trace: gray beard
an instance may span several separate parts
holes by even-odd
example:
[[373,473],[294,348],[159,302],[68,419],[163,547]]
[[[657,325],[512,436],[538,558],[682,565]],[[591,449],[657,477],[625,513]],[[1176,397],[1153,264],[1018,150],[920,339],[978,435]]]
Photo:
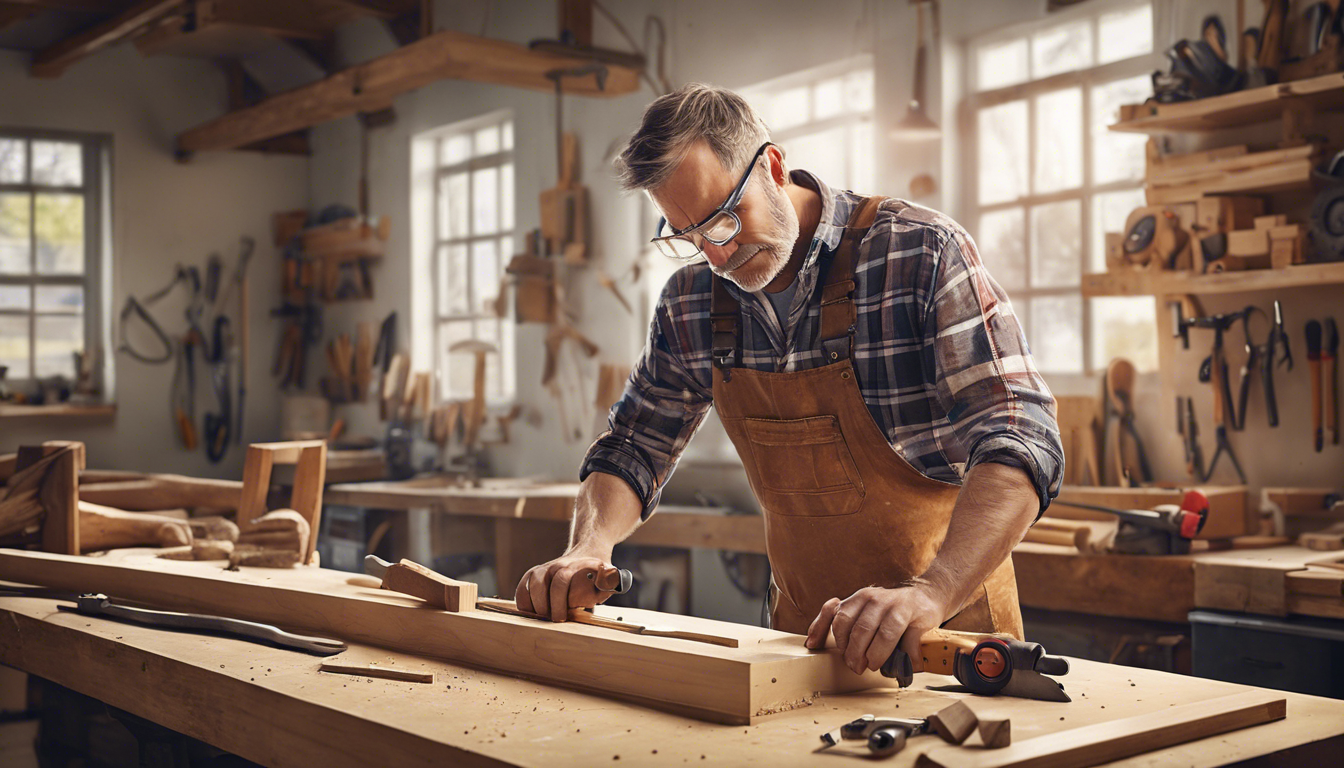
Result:
[[[741,245],[723,269],[710,267],[717,274],[731,280],[747,292],[758,292],[777,277],[786,265],[799,236],[799,222],[796,214],[783,191],[767,185],[766,190],[768,208],[772,221],[771,231],[763,238],[764,242]],[[759,271],[748,275],[737,275],[733,273],[755,255],[762,259],[773,259],[772,263]]]

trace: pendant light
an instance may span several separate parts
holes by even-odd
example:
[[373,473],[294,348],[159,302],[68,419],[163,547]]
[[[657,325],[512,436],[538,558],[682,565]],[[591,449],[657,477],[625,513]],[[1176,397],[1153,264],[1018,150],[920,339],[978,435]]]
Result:
[[917,8],[917,46],[913,85],[913,97],[906,115],[889,134],[890,138],[903,141],[923,141],[941,138],[941,129],[927,114],[926,83],[927,55],[924,26],[924,3],[929,2],[934,4],[933,13],[937,15],[936,0],[910,0]]

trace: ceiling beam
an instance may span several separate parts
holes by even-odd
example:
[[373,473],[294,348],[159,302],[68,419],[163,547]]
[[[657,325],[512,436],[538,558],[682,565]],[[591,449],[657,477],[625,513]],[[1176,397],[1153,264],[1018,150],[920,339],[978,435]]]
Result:
[[183,0],[142,0],[123,12],[80,33],[59,42],[35,54],[30,67],[30,74],[36,77],[58,77],[73,63],[105,47],[134,34],[179,6]]
[[[180,134],[177,141],[179,154],[232,149],[361,112],[374,112],[389,106],[395,97],[445,78],[553,92],[556,84],[547,74],[572,70],[589,62],[528,49],[520,45],[446,30],[432,35],[379,58],[342,71],[313,84],[272,96],[259,104],[236,111]],[[590,96],[620,96],[639,89],[638,69],[608,64],[604,88],[599,89],[595,74],[561,78],[565,93]]]

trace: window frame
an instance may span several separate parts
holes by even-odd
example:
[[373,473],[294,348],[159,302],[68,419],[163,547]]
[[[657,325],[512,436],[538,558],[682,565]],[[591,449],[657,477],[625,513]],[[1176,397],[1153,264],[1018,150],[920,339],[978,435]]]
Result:
[[[18,139],[26,142],[24,183],[0,182],[0,193],[17,193],[30,195],[30,271],[27,275],[0,274],[0,285],[17,285],[30,287],[29,305],[26,310],[0,310],[0,316],[23,316],[29,319],[28,355],[30,375],[20,378],[8,373],[5,382],[26,389],[51,376],[38,376],[36,368],[37,316],[77,316],[67,312],[38,311],[35,290],[40,286],[79,286],[84,290],[83,321],[83,353],[93,355],[92,384],[101,394],[100,402],[112,402],[107,341],[110,330],[106,311],[110,274],[110,240],[107,214],[110,196],[110,170],[111,138],[108,134],[32,128],[15,128],[0,126],[0,139]],[[36,223],[33,217],[36,195],[45,193],[80,194],[84,197],[84,268],[82,274],[44,275],[36,273]],[[81,186],[57,186],[32,183],[33,154],[30,146],[35,140],[78,144],[81,148]]]
[[[964,66],[967,94],[959,105],[964,147],[961,175],[964,219],[976,239],[980,237],[980,220],[986,214],[1021,208],[1024,218],[1024,277],[1027,285],[1010,293],[1030,344],[1036,333],[1031,307],[1032,298],[1079,296],[1081,303],[1081,367],[1075,371],[1041,371],[1051,379],[1088,378],[1100,372],[1093,364],[1093,333],[1092,302],[1081,293],[1081,276],[1093,271],[1094,260],[1100,262],[1105,254],[1093,256],[1093,211],[1097,195],[1145,190],[1144,176],[1098,184],[1094,182],[1094,145],[1091,122],[1091,106],[1094,89],[1118,81],[1151,74],[1158,53],[1156,31],[1153,50],[1132,57],[989,90],[977,91],[979,50],[1017,38],[1027,38],[1051,28],[1071,25],[1087,19],[1090,24],[1094,60],[1098,49],[1101,17],[1149,4],[1155,19],[1160,10],[1159,1],[1103,3],[1066,15],[1058,15],[975,38],[966,46]],[[1027,104],[1026,145],[1027,193],[1015,199],[985,204],[980,202],[980,151],[979,114],[984,110],[1020,100]],[[1080,89],[1081,177],[1079,185],[1046,193],[1034,192],[1037,154],[1038,97],[1076,87]],[[1077,200],[1080,206],[1080,283],[1064,286],[1034,287],[1031,280],[1033,259],[1031,212],[1037,206]]]
[[[481,242],[499,243],[508,237],[516,253],[518,246],[518,222],[516,210],[509,210],[512,228],[503,227],[504,217],[502,168],[512,164],[513,189],[508,197],[516,208],[517,146],[516,124],[512,111],[504,110],[449,124],[430,134],[433,157],[430,179],[431,229],[430,254],[432,349],[434,370],[439,378],[437,394],[446,399],[470,399],[471,393],[451,391],[450,367],[454,361],[444,354],[442,335],[445,325],[470,321],[472,326],[471,338],[478,338],[477,322],[497,322],[500,330],[498,354],[500,391],[486,391],[486,405],[491,407],[510,405],[517,397],[516,364],[514,358],[516,343],[515,319],[508,311],[502,317],[482,309],[474,309],[480,305],[471,258],[472,245]],[[441,181],[460,173],[467,173],[466,214],[469,230],[474,230],[475,198],[472,179],[475,171],[490,168],[500,169],[500,183],[496,191],[501,227],[493,233],[447,237],[441,230]],[[441,313],[441,268],[440,250],[459,245],[467,248],[466,290],[468,311],[464,313]],[[441,161],[443,144],[452,138],[463,135],[470,137],[483,128],[495,127],[501,130],[507,123],[513,138],[509,146],[487,155],[477,155],[473,152],[463,160],[447,166]],[[497,277],[502,277],[513,252],[497,252]],[[507,336],[509,344],[502,343]]]

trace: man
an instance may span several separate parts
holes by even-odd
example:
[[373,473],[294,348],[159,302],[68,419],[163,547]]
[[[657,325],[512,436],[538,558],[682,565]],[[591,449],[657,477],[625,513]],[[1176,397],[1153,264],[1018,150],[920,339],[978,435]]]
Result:
[[1052,396],[1036,371],[1006,295],[985,270],[967,233],[943,214],[901,201],[837,192],[806,171],[788,172],[764,125],[739,95],[694,83],[653,102],[618,162],[626,188],[645,190],[665,218],[654,242],[664,254],[692,262],[669,279],[657,307],[647,346],[610,418],[610,430],[593,444],[584,462],[569,547],[561,557],[530,569],[515,590],[519,607],[564,620],[567,610],[601,601],[586,573],[610,561],[612,551],[653,509],[677,459],[712,403],[736,446],[763,514],[773,578],[772,626],[806,636],[807,647],[823,647],[830,633],[854,672],[879,669],[899,643],[918,665],[921,634],[935,626],[1023,634],[1009,551],[1058,491],[1063,461]]

